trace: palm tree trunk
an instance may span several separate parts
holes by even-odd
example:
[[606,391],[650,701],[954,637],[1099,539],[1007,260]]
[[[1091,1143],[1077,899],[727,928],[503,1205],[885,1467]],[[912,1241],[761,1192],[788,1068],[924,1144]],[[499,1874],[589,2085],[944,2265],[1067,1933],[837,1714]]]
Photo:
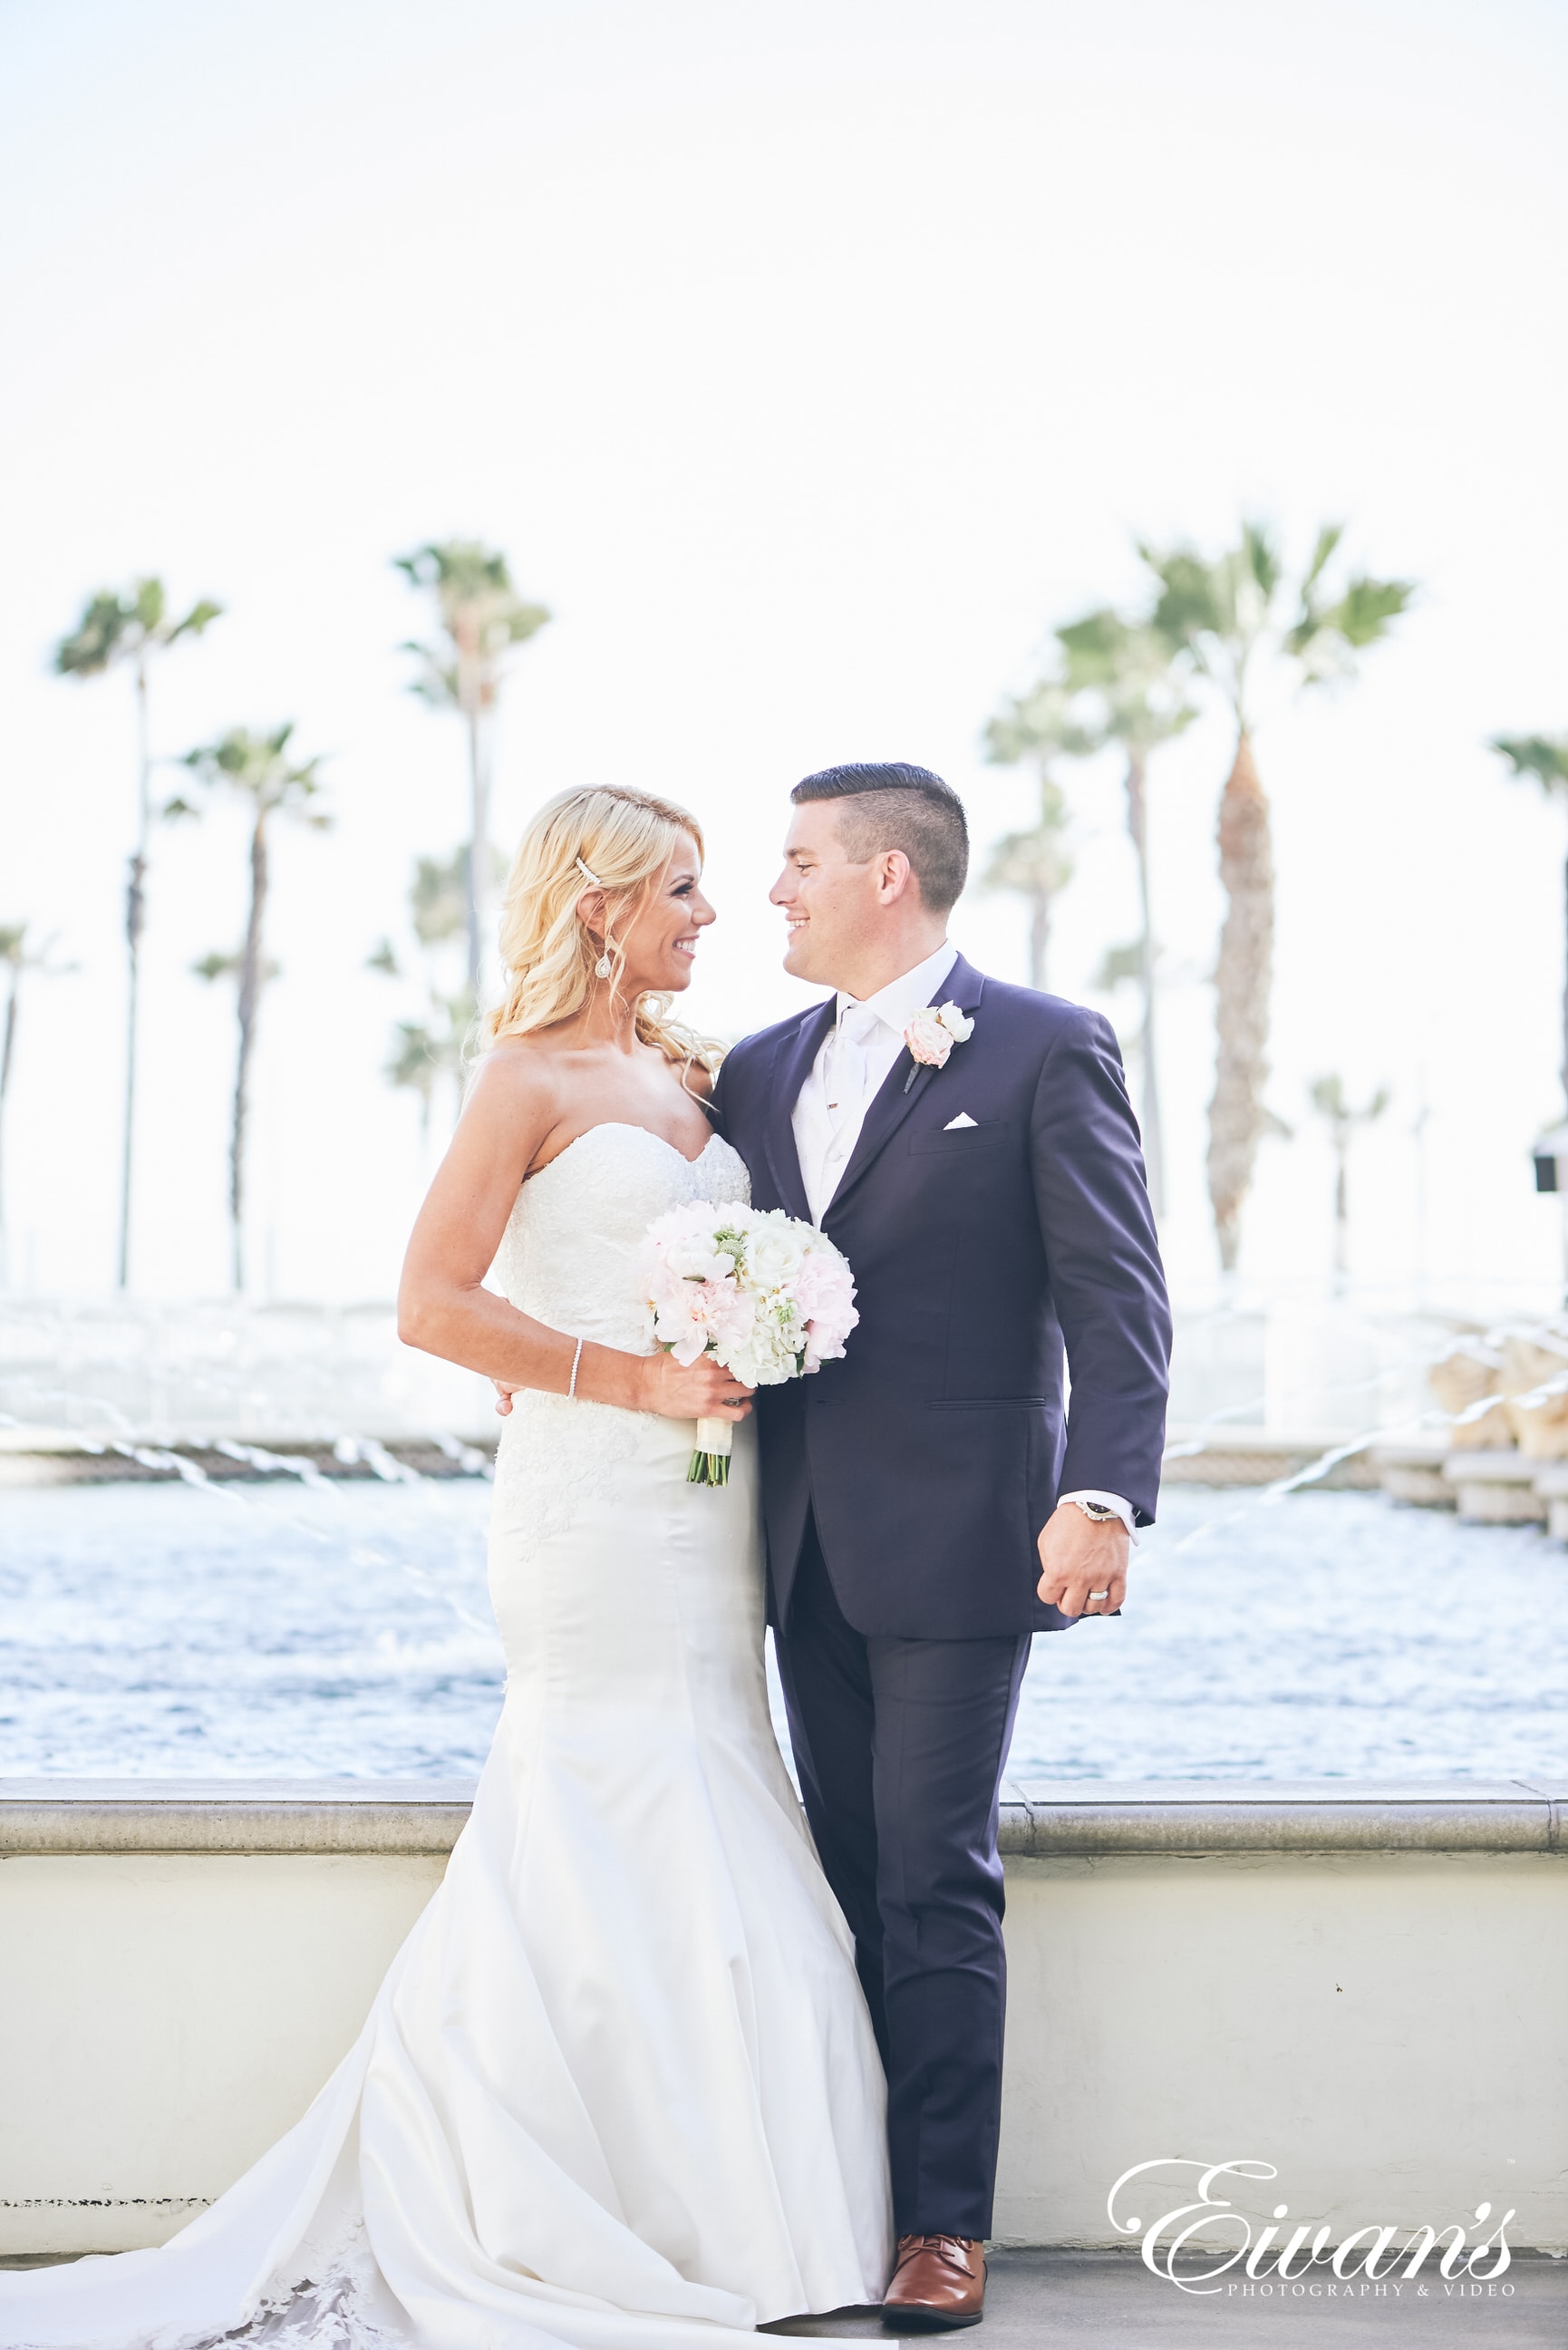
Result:
[[1241,1210],[1251,1182],[1263,1116],[1262,1094],[1268,1075],[1267,1054],[1273,921],[1272,851],[1268,805],[1258,777],[1248,733],[1240,732],[1232,767],[1221,797],[1218,830],[1221,878],[1228,898],[1216,971],[1218,1047],[1215,1087],[1210,1107],[1208,1182],[1222,1268],[1232,1273],[1238,1262]]
[[135,674],[139,776],[137,843],[129,863],[126,900],[126,931],[128,963],[127,1024],[118,1254],[118,1286],[123,1292],[129,1284],[134,1128],[139,1024],[140,948],[145,920],[145,882],[151,819],[151,760],[149,737],[147,656],[145,650],[138,654]]
[[480,1001],[480,977],[482,956],[482,878],[487,837],[487,799],[481,714],[476,697],[467,706],[471,795],[471,818],[467,873],[468,977],[472,1001],[476,1009]]
[[238,1010],[239,1041],[232,1128],[230,1205],[232,1234],[232,1280],[236,1295],[244,1288],[244,1180],[251,1063],[263,967],[263,929],[268,882],[267,847],[265,814],[259,814],[255,822],[251,847],[251,893],[249,917],[239,976]]
[[1344,1291],[1348,1276],[1348,1208],[1347,1185],[1348,1130],[1336,1131],[1334,1139],[1335,1171],[1334,1196],[1334,1264],[1335,1291]]
[[1044,886],[1037,886],[1031,897],[1029,947],[1030,963],[1030,984],[1036,992],[1044,992],[1050,923],[1050,894]]
[[1141,1128],[1148,1191],[1155,1216],[1163,1217],[1165,1207],[1163,1146],[1158,1080],[1154,955],[1147,835],[1146,754],[1140,746],[1129,745],[1126,783],[1129,828],[1137,858],[1140,906],[1140,972],[1143,1001],[1141,1066]]

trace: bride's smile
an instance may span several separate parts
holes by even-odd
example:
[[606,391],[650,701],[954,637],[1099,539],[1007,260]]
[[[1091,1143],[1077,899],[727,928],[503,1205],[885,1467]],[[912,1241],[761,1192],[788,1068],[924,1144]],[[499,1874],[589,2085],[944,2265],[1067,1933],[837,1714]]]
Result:
[[629,922],[618,923],[613,905],[603,889],[586,888],[578,910],[589,932],[603,944],[613,969],[618,953],[618,992],[629,1003],[642,993],[684,992],[690,984],[701,932],[716,919],[714,910],[701,889],[701,856],[696,840],[684,831],[678,837],[665,871],[638,907]]

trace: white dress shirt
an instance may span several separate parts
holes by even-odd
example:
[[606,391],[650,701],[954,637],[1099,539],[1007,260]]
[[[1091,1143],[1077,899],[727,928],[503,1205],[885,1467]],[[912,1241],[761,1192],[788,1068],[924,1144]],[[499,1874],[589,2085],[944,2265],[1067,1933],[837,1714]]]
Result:
[[868,1107],[890,1073],[904,1046],[904,1030],[916,1014],[933,1005],[957,959],[957,949],[946,941],[930,956],[862,1002],[839,991],[835,1023],[823,1042],[794,1107],[792,1123],[812,1220],[819,1226],[857,1141]]
[[[812,1222],[820,1226],[858,1139],[867,1110],[891,1072],[904,1046],[904,1030],[919,1012],[940,1004],[940,993],[958,958],[957,949],[946,941],[931,955],[864,1001],[838,992],[835,1022],[821,1045],[793,1108],[791,1122]],[[1096,1501],[1114,1509],[1136,1542],[1133,1509],[1122,1496],[1086,1491],[1059,1496],[1060,1501]]]

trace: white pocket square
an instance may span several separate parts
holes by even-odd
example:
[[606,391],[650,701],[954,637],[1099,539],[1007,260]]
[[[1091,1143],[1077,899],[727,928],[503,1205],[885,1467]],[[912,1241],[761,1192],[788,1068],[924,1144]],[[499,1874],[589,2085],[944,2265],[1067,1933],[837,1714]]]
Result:
[[976,1127],[977,1122],[966,1113],[961,1112],[950,1121],[943,1130],[948,1131]]

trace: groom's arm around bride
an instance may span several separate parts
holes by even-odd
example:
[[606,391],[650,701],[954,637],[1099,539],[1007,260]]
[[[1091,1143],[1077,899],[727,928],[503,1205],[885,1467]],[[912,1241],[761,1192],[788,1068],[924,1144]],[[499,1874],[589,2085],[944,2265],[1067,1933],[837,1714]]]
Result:
[[1170,1321],[1138,1139],[1113,1031],[1094,1012],[984,976],[946,942],[946,916],[964,883],[968,841],[958,795],[926,769],[892,765],[833,769],[797,786],[784,871],[772,895],[789,922],[786,969],[836,993],[736,1047],[724,1062],[715,1103],[724,1131],[750,1165],[754,1203],[815,1218],[850,1260],[861,1317],[844,1359],[757,1398],[772,1617],[805,1804],[826,1869],[855,1933],[862,1979],[888,2065],[896,2229],[905,2241],[890,2299],[930,2323],[970,2324],[980,2309],[979,2241],[989,2232],[1000,2095],[1003,1981],[997,1793],[1031,1635],[1120,1607],[1130,1525],[1153,1521],[1163,1440]]

